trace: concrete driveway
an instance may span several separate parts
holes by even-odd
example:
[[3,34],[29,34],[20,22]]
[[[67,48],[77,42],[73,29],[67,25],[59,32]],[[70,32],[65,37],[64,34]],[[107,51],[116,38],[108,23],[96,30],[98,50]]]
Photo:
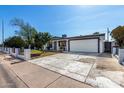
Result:
[[[63,74],[72,78],[79,80],[83,82],[85,82],[87,76],[90,70],[94,64],[95,63],[85,63],[78,61],[82,58],[89,58],[89,57],[91,58],[91,56],[86,56],[78,54],[73,54],[62,53],[58,54],[50,56],[37,59],[29,61],[35,64],[37,64],[44,67],[57,72],[61,74]],[[93,59],[95,60],[97,58],[93,57],[92,58]]]
[[[95,54],[91,53],[61,53],[54,55],[45,57],[32,60],[28,61],[35,64],[36,64],[45,68],[56,72],[69,77],[77,80],[83,82],[87,83],[95,87],[117,87],[119,88],[124,86],[124,71],[123,67],[118,64],[116,59],[112,58],[111,56],[106,54],[102,55]],[[114,69],[119,69],[119,71],[118,72],[114,70],[113,69],[111,66],[113,66],[115,65]],[[109,64],[111,63],[110,67],[108,66],[106,65]],[[116,75],[116,78],[112,77],[115,75]],[[119,73],[118,74],[118,75],[115,74]],[[108,60],[108,64],[107,62]]]
[[[1,55],[0,54],[0,59],[3,59],[1,60],[0,61],[0,87],[11,88],[17,88],[15,87],[19,88],[23,87],[24,89],[25,87],[32,88],[89,88],[93,87],[89,85],[78,81],[60,74],[53,71],[51,71],[40,66],[33,64],[29,62],[21,61],[23,60],[16,59],[10,56],[5,54],[5,56]],[[10,64],[14,62],[16,62],[18,63]]]

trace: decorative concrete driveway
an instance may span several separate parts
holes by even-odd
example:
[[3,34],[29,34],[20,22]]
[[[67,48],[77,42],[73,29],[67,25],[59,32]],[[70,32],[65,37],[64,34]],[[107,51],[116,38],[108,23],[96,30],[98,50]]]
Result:
[[[70,53],[60,53],[55,55],[45,57],[32,60],[28,61],[35,64],[36,64],[53,71],[57,72],[61,74],[77,80],[83,82],[87,83],[95,87],[123,87],[120,85],[123,85],[124,83],[120,84],[121,79],[120,81],[117,80],[120,76],[115,79],[118,81],[114,82],[112,77],[110,80],[111,75],[109,78],[105,75],[108,75],[109,77],[109,72],[104,69],[98,68],[101,66],[97,64],[102,60],[107,58],[105,57],[99,57],[99,55],[97,54],[78,54],[74,53],[76,54]],[[121,78],[124,79],[123,75],[124,73],[122,72]],[[109,59],[110,62],[114,60],[111,59],[113,58]],[[101,73],[104,72],[104,76],[103,74],[98,74]],[[111,71],[110,72],[111,74]]]

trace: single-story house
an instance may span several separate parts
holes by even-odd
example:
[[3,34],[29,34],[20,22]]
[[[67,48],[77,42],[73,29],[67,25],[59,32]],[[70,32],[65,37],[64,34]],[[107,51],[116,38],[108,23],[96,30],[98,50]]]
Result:
[[50,44],[49,45],[49,50],[61,51],[59,50],[63,51],[78,52],[93,52],[100,53],[104,52],[104,48],[105,34],[96,34],[92,35],[84,35],[86,36],[79,35],[81,36],[67,37],[66,35],[62,35],[62,37],[53,37],[53,38]]

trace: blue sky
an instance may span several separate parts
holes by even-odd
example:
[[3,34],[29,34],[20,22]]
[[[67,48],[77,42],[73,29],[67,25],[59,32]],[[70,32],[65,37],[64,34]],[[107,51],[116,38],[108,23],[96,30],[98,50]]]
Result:
[[[62,34],[66,34],[69,36],[85,35],[90,34],[97,31],[103,33],[103,32],[106,33],[106,28],[109,27],[110,29],[111,30],[119,25],[124,25],[124,6],[101,6],[64,6],[55,6],[53,5],[49,6],[45,6],[41,5],[43,6],[0,6],[0,21],[3,19],[5,23],[5,38],[11,36],[15,34],[14,32],[18,29],[14,27],[9,24],[10,20],[16,17],[16,18],[20,18],[29,23],[39,31],[44,32],[48,32],[56,36],[61,36]],[[0,31],[0,37],[1,37],[1,30]],[[0,42],[1,42],[1,38],[0,38]],[[1,26],[0,28],[1,29]]]

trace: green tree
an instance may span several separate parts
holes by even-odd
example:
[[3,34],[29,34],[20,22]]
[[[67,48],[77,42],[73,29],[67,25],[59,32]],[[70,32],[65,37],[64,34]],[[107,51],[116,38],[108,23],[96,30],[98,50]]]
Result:
[[118,43],[119,47],[124,47],[124,26],[120,26],[116,27],[116,28],[112,30],[111,35],[116,41]]
[[10,37],[6,39],[5,38],[4,45],[6,47],[11,47],[11,41],[10,43],[11,37]]
[[39,49],[43,50],[43,46],[50,42],[50,41],[52,38],[52,36],[47,32],[39,32],[39,33],[35,35],[35,46]]
[[[27,44],[30,45],[34,44],[34,40],[36,33],[37,35],[37,30],[28,23],[26,23],[21,19],[14,18],[14,19],[10,21],[10,23],[12,26],[16,26],[19,27],[19,31],[16,31],[16,34],[20,36],[25,40]],[[31,46],[29,46],[29,47],[30,47]]]
[[9,37],[9,38],[5,40],[4,45],[7,47],[11,47],[18,48],[25,47],[25,41],[19,36],[12,36],[14,37]]

